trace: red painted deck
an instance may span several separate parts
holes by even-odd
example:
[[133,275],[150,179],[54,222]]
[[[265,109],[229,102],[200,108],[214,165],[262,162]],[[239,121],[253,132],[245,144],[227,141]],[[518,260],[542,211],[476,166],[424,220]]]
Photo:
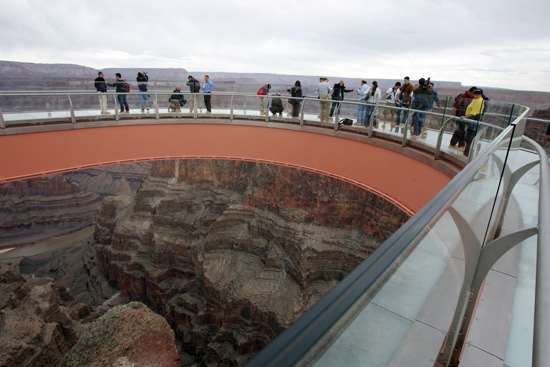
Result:
[[299,167],[317,171],[353,182],[384,196],[410,212],[416,212],[449,182],[449,177],[432,167],[407,156],[368,144],[337,137],[309,132],[263,127],[214,124],[175,124],[171,125],[148,125],[104,127],[0,136],[0,182],[85,167],[118,162],[170,158],[224,158],[263,161]]

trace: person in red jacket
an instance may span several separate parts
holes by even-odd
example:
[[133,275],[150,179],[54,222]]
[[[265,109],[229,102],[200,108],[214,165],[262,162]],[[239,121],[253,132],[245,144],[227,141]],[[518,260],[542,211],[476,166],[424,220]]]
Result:
[[[464,116],[468,106],[474,98],[474,93],[477,89],[477,87],[472,87],[463,93],[459,94],[455,99],[453,106],[455,110],[455,116],[460,117]],[[455,148],[458,143],[458,148],[464,147],[466,143],[465,136],[466,133],[465,128],[465,123],[459,119],[455,120],[456,126],[455,130],[451,138],[450,145],[451,148]]]
[[267,115],[267,108],[265,96],[269,95],[269,92],[272,86],[268,83],[265,84],[258,89],[257,94],[259,96],[260,104],[260,114],[264,116]]

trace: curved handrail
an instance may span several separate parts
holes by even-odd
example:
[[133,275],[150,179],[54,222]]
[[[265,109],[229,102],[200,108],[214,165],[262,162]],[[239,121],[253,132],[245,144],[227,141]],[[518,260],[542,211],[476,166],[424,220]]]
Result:
[[[380,278],[395,262],[413,246],[429,226],[442,216],[448,208],[474,178],[488,159],[514,132],[517,124],[521,122],[529,112],[525,110],[478,156],[474,159],[458,174],[451,181],[441,192],[378,248],[373,254],[357,267],[336,286],[326,294],[299,319],[273,341],[250,361],[248,367],[281,366],[279,365],[291,366],[300,362],[311,350],[346,314],[357,302],[371,290],[375,289]],[[537,345],[541,347],[548,344],[548,335],[542,335]],[[550,333],[550,324],[546,324],[545,334]],[[548,266],[546,272],[550,272]]]
[[550,204],[550,165],[546,152],[540,145],[530,138],[523,136],[523,139],[533,147],[539,155],[540,161],[539,204],[537,251],[536,274],[535,308],[534,327],[533,350],[533,366],[538,367],[546,366],[550,360],[550,350],[548,346],[550,342],[550,250]]

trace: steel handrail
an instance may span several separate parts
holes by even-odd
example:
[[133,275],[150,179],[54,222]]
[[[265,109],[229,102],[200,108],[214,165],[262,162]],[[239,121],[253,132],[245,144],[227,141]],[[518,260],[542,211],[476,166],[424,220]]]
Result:
[[550,246],[550,165],[546,151],[540,145],[530,138],[523,136],[523,139],[531,145],[538,153],[540,160],[540,168],[538,222],[537,252],[536,271],[534,332],[533,343],[533,351],[532,355],[534,367],[540,367],[547,366],[550,359]]
[[[187,92],[179,92],[161,91],[153,90],[145,92],[136,91],[124,92],[109,91],[105,92],[77,91],[63,91],[0,91],[0,96],[31,96],[90,96],[107,95],[111,96],[124,95],[168,95],[196,96],[204,95],[255,98],[280,98],[286,100],[315,101],[319,102],[319,99],[314,97],[294,97],[286,95],[270,95],[260,96],[256,94],[229,92],[215,92],[209,93],[199,92],[195,93]],[[357,106],[370,106],[387,109],[391,109],[401,111],[408,111],[409,116],[416,113],[438,117],[442,117],[445,114],[426,110],[421,110],[405,107],[401,107],[363,101],[339,100],[333,100],[331,99],[327,101],[333,104],[333,102]],[[470,124],[478,124],[502,131],[503,127],[481,121],[461,117],[461,120]]]

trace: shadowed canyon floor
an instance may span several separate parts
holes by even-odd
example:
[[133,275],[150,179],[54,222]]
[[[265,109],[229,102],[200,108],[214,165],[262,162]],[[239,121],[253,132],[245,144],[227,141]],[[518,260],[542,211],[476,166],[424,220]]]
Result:
[[[94,362],[100,367],[125,362],[124,357],[136,365],[147,365],[134,354],[120,350],[106,356],[102,344],[107,339],[88,335],[82,329],[96,335],[104,317],[121,325],[117,330],[129,329],[136,312],[152,313],[144,306],[122,305],[129,301],[143,302],[173,329],[182,366],[218,366],[243,365],[368,256],[409,217],[383,198],[352,185],[333,178],[282,166],[229,160],[169,160],[150,163],[113,166],[6,184],[0,187],[2,206],[0,221],[5,236],[0,246],[26,244],[22,247],[0,254],[13,273],[27,283],[42,279],[67,297],[66,301],[53,303],[81,316],[70,319],[72,333],[61,333],[58,353],[73,356],[54,359],[53,365],[76,365]],[[175,344],[153,313],[144,325],[165,338],[167,345]],[[10,312],[25,312],[19,302],[3,302],[0,321]],[[135,350],[140,344],[153,349],[153,340],[135,337],[125,350]],[[21,345],[2,354],[22,358],[21,350],[31,343],[21,338]],[[161,350],[167,366],[176,361],[169,346]],[[16,331],[3,326],[0,337],[10,339]],[[49,238],[56,252],[45,252],[44,238]],[[7,259],[13,250],[25,256],[26,247],[30,256]],[[109,335],[119,344],[125,333]],[[51,321],[39,313],[38,317],[45,326]],[[63,245],[55,246],[54,235],[64,240]],[[88,237],[67,234],[92,232],[93,236]],[[33,346],[39,351],[49,343]],[[120,314],[117,304],[127,308]],[[2,278],[0,286],[7,286],[8,282]],[[8,287],[7,294],[18,293]]]

